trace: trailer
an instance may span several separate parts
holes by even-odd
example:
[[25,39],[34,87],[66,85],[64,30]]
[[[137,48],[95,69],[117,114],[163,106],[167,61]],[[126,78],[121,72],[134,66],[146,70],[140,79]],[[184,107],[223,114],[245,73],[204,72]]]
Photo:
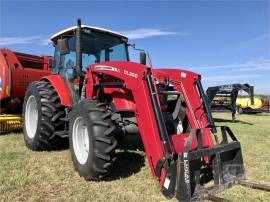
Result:
[[235,121],[236,119],[235,115],[237,112],[237,99],[239,91],[242,90],[248,93],[250,102],[252,104],[254,104],[254,87],[248,84],[241,84],[237,83],[235,84],[231,84],[215,86],[208,87],[206,91],[207,98],[208,100],[208,104],[211,109],[212,112],[226,112],[230,111],[232,114],[232,120]]

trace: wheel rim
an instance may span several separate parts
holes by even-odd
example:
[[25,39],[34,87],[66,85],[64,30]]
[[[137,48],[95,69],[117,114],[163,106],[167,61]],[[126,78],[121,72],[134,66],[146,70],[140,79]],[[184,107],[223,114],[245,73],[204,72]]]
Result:
[[77,117],[74,122],[72,132],[72,137],[74,152],[77,159],[80,164],[85,164],[88,158],[89,150],[89,140],[88,131],[86,126],[82,117],[80,116],[81,117]]
[[37,128],[38,120],[38,112],[36,99],[33,94],[28,99],[27,101],[25,113],[25,123],[27,135],[30,139],[33,139],[35,136]]

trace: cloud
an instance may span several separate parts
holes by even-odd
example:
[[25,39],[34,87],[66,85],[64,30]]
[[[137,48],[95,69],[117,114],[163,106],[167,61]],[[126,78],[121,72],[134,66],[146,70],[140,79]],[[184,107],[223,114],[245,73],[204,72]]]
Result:
[[44,46],[50,45],[50,43],[53,43],[49,40],[51,39],[42,39],[38,41],[38,44]]
[[227,81],[225,82],[229,81],[245,79],[257,78],[264,77],[264,75],[262,74],[243,74],[239,75],[229,75],[213,76],[207,76],[203,78],[204,80],[209,82],[212,81]]
[[174,35],[179,35],[183,36],[190,35],[190,33],[179,33],[167,31],[164,31],[160,29],[145,28],[141,28],[139,29],[123,31],[118,31],[122,34],[126,36],[130,39],[141,39],[146,38],[159,36]]
[[262,35],[261,35],[254,38],[248,40],[242,43],[244,45],[254,42],[262,40],[270,37],[270,33]]
[[[126,36],[130,39],[139,39],[153,37],[158,36],[175,35],[179,35],[183,36],[190,35],[190,33],[179,33],[167,31],[164,31],[160,29],[145,28],[141,28],[139,29],[123,31],[118,31],[121,33]],[[43,38],[39,36],[31,36],[27,37],[0,37],[0,46],[14,45],[21,44],[36,44],[44,46],[44,45],[48,45],[50,42],[50,40],[46,38]]]
[[264,58],[257,60],[253,61],[249,61],[242,63],[237,63],[221,65],[206,66],[202,66],[194,67],[196,66],[191,67],[187,67],[188,69],[193,70],[221,70],[240,71],[247,71],[266,70],[270,70],[270,59],[262,59]]
[[21,44],[36,44],[44,46],[49,44],[50,40],[46,38],[47,39],[40,37],[42,36],[30,36],[28,37],[0,37],[0,46],[16,45]]
[[268,78],[270,74],[269,69],[270,71],[270,58],[265,58],[261,57],[256,60],[248,61],[240,63],[235,63],[219,65],[200,66],[196,66],[186,67],[190,70],[201,73],[203,82],[205,89],[210,86],[217,85],[235,83],[249,83],[255,86],[256,90],[256,93],[266,94],[270,95],[269,80]]
[[29,44],[33,43],[38,39],[41,37],[37,36],[30,36],[28,37],[0,37],[0,45],[3,46],[8,45],[25,44]]

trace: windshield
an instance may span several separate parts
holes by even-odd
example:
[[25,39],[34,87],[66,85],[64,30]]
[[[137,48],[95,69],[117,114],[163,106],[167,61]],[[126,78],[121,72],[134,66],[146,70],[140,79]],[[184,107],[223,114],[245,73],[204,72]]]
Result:
[[[95,63],[109,61],[128,61],[129,59],[127,49],[127,44],[121,40],[122,39],[107,34],[94,32],[88,33],[82,33],[82,70],[85,71],[87,66]],[[56,64],[53,72],[63,74],[68,77],[72,77],[73,73],[73,70],[76,65],[76,43],[75,36],[73,36],[68,39],[68,41],[70,52],[67,54],[61,56],[56,46],[55,56]]]

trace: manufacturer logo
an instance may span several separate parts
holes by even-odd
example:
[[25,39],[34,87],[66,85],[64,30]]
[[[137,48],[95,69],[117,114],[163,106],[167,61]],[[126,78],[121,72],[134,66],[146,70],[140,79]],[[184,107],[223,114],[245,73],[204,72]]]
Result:
[[[99,66],[95,66],[95,70],[101,70],[112,71],[116,72],[121,73],[120,71],[121,70],[116,67],[109,66],[103,65],[97,65]],[[133,72],[127,71],[129,70],[125,70],[123,71],[124,75],[130,76],[128,77],[138,78],[138,74]]]
[[94,67],[96,68],[94,69],[99,70],[104,70],[111,71],[120,72],[120,70],[119,69],[115,67],[102,65],[99,65]]

